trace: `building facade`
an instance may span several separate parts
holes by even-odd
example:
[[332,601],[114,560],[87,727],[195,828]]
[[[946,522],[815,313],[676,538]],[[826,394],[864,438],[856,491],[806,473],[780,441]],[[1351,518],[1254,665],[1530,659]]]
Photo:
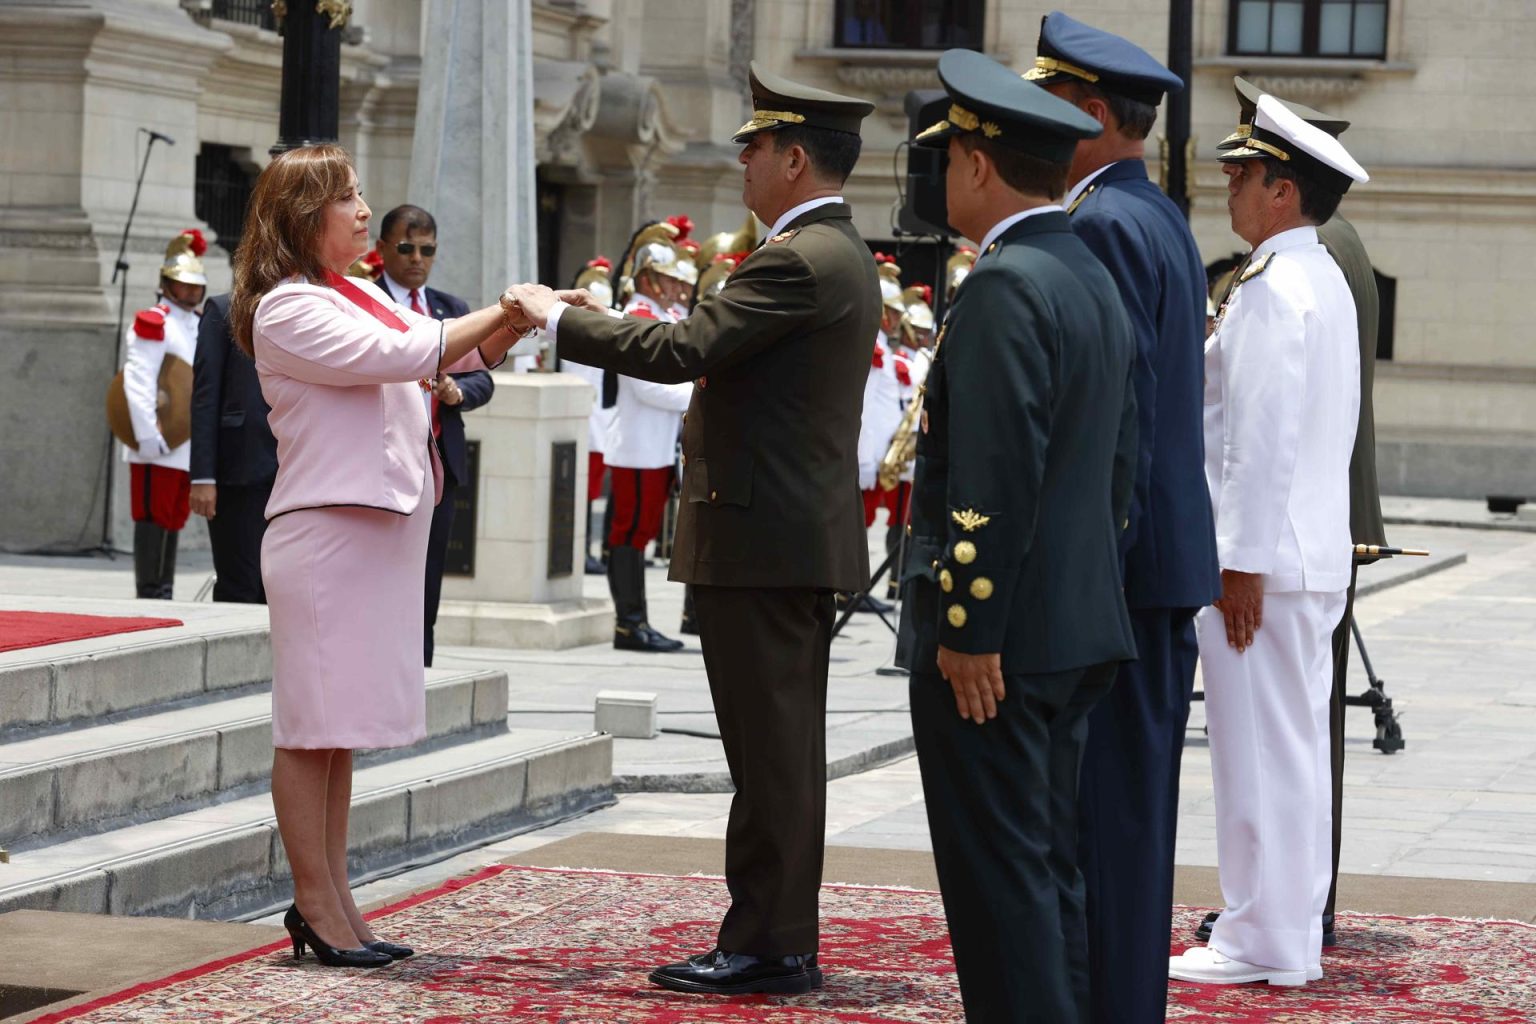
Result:
[[[1536,8],[1522,0],[1194,0],[1192,227],[1208,262],[1242,250],[1226,221],[1224,180],[1212,156],[1237,116],[1229,79],[1240,73],[1282,95],[1351,119],[1346,144],[1374,176],[1343,204],[1373,255],[1386,303],[1376,394],[1382,485],[1388,493],[1536,495],[1536,333],[1519,300],[1536,287],[1536,134],[1522,130],[1536,85],[1519,69],[1536,43]],[[0,0],[0,422],[0,464],[7,484],[0,508],[0,550],[81,550],[121,542],[126,504],[102,414],[102,395],[118,361],[119,287],[111,278],[141,167],[145,177],[126,251],[128,311],[151,302],[163,243],[188,225],[209,231],[211,291],[225,289],[246,195],[276,136],[281,43],[264,0]],[[974,46],[1023,71],[1031,60],[1043,4],[1029,0],[511,0],[531,4],[539,276],[562,285],[595,253],[618,256],[637,221],[686,211],[706,233],[740,226],[740,173],[729,135],[743,120],[747,62],[754,59],[790,77],[876,101],[860,163],[846,191],[867,239],[920,267],[932,252],[894,231],[909,123],[902,102],[909,90],[937,87],[936,56],[949,45]],[[422,67],[444,48],[426,33],[428,0],[355,0],[343,58],[340,137],[356,156],[365,196],[379,214],[408,195]],[[1168,0],[1086,0],[1058,4],[1076,17],[1125,34],[1159,56],[1167,52]],[[144,157],[149,130],[175,140]],[[1161,164],[1155,140],[1147,155],[1154,175]]]

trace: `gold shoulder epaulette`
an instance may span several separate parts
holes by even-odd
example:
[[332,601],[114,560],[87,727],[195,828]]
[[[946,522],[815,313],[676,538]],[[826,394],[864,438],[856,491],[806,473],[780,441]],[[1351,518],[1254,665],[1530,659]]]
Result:
[[798,233],[800,229],[792,229],[769,238],[765,244],[780,244],[786,242],[791,239]]
[[1265,254],[1252,262],[1243,271],[1239,278],[1239,283],[1244,283],[1257,276],[1265,270],[1275,254],[1271,252]]
[[1074,214],[1076,210],[1098,187],[1098,183],[1096,181],[1075,198],[1066,211],[1069,215]]

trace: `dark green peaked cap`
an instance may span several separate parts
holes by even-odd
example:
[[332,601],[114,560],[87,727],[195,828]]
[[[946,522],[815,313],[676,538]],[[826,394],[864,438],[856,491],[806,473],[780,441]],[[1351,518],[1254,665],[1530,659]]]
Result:
[[754,109],[752,118],[733,134],[732,142],[743,143],[753,134],[801,124],[859,135],[862,120],[874,110],[873,103],[797,83],[766,71],[754,60],[750,65],[749,77]]
[[952,49],[941,55],[937,73],[952,101],[947,117],[916,135],[913,144],[935,148],[946,148],[950,137],[972,132],[996,143],[1056,163],[1069,163],[1078,140],[1100,136],[1103,126],[1074,105],[1055,96],[1001,64],[973,50]]
[[[1218,144],[1218,150],[1228,150],[1243,145],[1250,136],[1259,96],[1266,94],[1261,88],[1239,76],[1233,76],[1234,89],[1240,106],[1240,116],[1238,128]],[[1319,111],[1306,106],[1276,97],[1283,105],[1308,123],[1337,138],[1350,126],[1351,122],[1342,118]]]

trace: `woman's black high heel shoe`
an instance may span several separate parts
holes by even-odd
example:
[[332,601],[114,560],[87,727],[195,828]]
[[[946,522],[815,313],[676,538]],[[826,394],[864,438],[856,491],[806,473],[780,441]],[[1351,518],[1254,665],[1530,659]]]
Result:
[[290,905],[285,915],[283,924],[291,937],[295,959],[301,959],[306,944],[312,949],[317,959],[325,966],[344,967],[378,967],[393,963],[393,958],[386,953],[368,948],[346,949],[339,950],[320,939],[297,910],[296,905]]
[[408,958],[414,955],[415,950],[409,947],[381,940],[377,940],[364,943],[366,948],[389,956],[393,959],[399,960]]

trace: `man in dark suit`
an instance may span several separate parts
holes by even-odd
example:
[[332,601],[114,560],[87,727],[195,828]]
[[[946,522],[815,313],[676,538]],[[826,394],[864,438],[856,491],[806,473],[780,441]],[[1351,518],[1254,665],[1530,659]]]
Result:
[[[434,383],[432,398],[432,428],[444,468],[443,495],[433,514],[427,554],[425,590],[424,663],[429,668],[433,664],[435,623],[440,602],[445,557],[454,516],[454,497],[458,487],[470,484],[463,413],[484,405],[493,395],[494,383],[488,371],[473,371],[465,373],[440,375]],[[443,321],[468,314],[470,308],[463,299],[427,286],[437,247],[435,218],[418,206],[402,205],[383,215],[378,250],[384,267],[378,284],[401,306]]]
[[869,578],[857,449],[863,391],[881,311],[876,268],[839,193],[860,152],[859,126],[874,105],[787,81],[752,66],[753,117],[734,137],[743,149],[745,205],[771,229],[768,240],[737,267],[717,294],[701,299],[689,318],[676,324],[605,315],[595,301],[583,308],[557,303],[548,288],[516,286],[511,296],[533,323],[555,332],[562,356],[648,381],[697,383],[683,429],[684,479],[670,578],[693,585],[696,616],[719,727],[735,790],[728,829],[725,871],[732,899],[714,951],[652,972],[651,981],[672,989],[705,993],[804,992],[820,986],[818,908],[825,812],[825,713],[834,591],[859,591]]
[[228,327],[229,293],[208,298],[199,327],[193,368],[194,384],[191,412],[191,510],[207,519],[216,578],[213,593],[214,601],[266,603],[260,568],[261,547],[266,525],[265,509],[277,471],[276,441],[267,423],[269,407],[263,398],[254,362],[236,348]]
[[1078,775],[1089,712],[1112,685],[1120,662],[1136,655],[1117,552],[1135,478],[1137,401],[1132,385],[1134,337],[1112,277],[1081,241],[1058,203],[1076,143],[1100,135],[1099,122],[977,52],[952,49],[939,59],[939,76],[951,98],[948,117],[918,135],[916,145],[947,147],[948,219],[964,236],[981,239],[981,253],[945,318],[926,385],[925,425],[919,441],[913,501],[909,599],[916,631],[910,705],[930,828],[967,1022],[1074,1024],[1085,1016],[1088,998],[1083,881],[1078,869]]
[[1136,343],[1134,382],[1139,422],[1136,484],[1127,528],[1121,538],[1126,594],[1139,659],[1122,664],[1116,684],[1091,714],[1080,785],[1080,863],[1086,886],[1092,1020],[1101,1024],[1149,1024],[1165,1020],[1180,766],[1198,656],[1194,614],[1221,595],[1211,503],[1204,474],[1203,375],[1205,276],[1196,242],[1180,209],[1148,178],[1143,149],[1164,94],[1182,89],[1183,82],[1136,45],[1054,11],[1042,20],[1036,66],[1024,75],[1100,122],[1103,134],[1076,147],[1064,201],[1075,233],[1110,271],[1130,319]]
[[[1354,226],[1338,212],[1317,228],[1318,238],[1343,273],[1355,304],[1360,356],[1360,391],[1359,418],[1349,470],[1351,539],[1357,544],[1386,545],[1375,457],[1373,397],[1374,368],[1379,328],[1379,298],[1372,262]],[[1342,813],[1345,703],[1356,578],[1352,570],[1343,616],[1332,637],[1334,687],[1330,702],[1330,736],[1332,783],[1332,842],[1331,873],[1323,923],[1324,946],[1335,944],[1334,916],[1342,830]],[[1234,77],[1234,88],[1240,109],[1239,127],[1217,146],[1224,151],[1238,147],[1249,137],[1261,89],[1240,77]],[[1282,104],[1310,124],[1337,138],[1351,125],[1348,120],[1284,100]],[[1197,934],[1206,939],[1216,915],[1209,915]],[[1356,558],[1355,569],[1376,559]]]

